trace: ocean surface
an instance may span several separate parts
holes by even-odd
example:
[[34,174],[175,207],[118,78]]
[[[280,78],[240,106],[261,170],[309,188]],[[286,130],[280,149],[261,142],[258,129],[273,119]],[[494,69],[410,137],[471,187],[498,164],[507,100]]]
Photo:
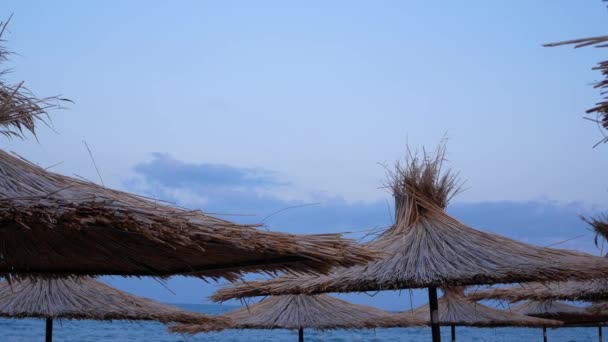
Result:
[[[63,320],[54,322],[54,342],[107,341],[134,342],[139,341],[162,342],[207,341],[237,342],[254,341],[298,341],[297,331],[279,330],[229,330],[217,333],[201,334],[193,336],[167,333],[165,325],[157,323],[148,323],[116,321],[112,322],[82,321]],[[319,332],[305,329],[305,340],[334,342],[343,341],[430,341],[430,328],[409,328],[405,329],[341,330]],[[542,329],[510,328],[473,328],[457,327],[457,341],[500,342],[517,342],[542,341]],[[44,341],[45,324],[43,320],[33,319],[0,319],[0,341],[19,342]],[[560,328],[548,330],[548,340],[552,342],[598,341],[597,328]],[[177,305],[185,309],[212,314],[217,314],[232,309],[231,307],[216,305]],[[442,341],[449,341],[449,328],[443,328],[442,333]],[[607,327],[604,332],[608,333]]]

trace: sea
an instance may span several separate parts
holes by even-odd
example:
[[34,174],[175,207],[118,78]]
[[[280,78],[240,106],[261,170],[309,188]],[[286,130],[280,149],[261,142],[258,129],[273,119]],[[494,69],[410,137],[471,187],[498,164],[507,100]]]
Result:
[[[167,332],[165,324],[150,322],[132,322],[118,321],[108,322],[61,320],[54,323],[53,341],[58,342],[107,341],[130,342],[167,342],[212,341],[223,342],[270,341],[298,341],[297,331],[281,330],[228,330],[221,332],[192,335],[174,334]],[[396,328],[391,329],[357,330],[343,330],[323,331],[305,330],[305,340],[333,342],[344,341],[431,341],[430,328]],[[542,329],[514,328],[475,328],[457,327],[457,341],[495,342],[517,342],[542,341]],[[19,342],[44,341],[45,321],[38,319],[0,319],[0,341]],[[558,328],[548,330],[548,342],[567,342],[598,341],[598,328]],[[235,307],[221,305],[174,304],[187,310],[211,314],[220,314]],[[442,328],[442,341],[450,341],[450,328]],[[604,333],[608,333],[607,327]]]

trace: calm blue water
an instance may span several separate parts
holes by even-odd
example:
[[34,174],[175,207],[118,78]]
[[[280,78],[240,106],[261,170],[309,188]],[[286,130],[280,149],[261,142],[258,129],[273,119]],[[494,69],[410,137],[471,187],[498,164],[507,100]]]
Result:
[[[78,342],[85,341],[115,341],[126,342],[145,341],[156,342],[201,341],[243,342],[248,341],[297,341],[297,332],[282,330],[265,331],[261,330],[232,330],[215,333],[186,336],[167,333],[164,325],[156,323],[132,323],[119,321],[113,322],[77,321],[65,320],[54,324],[54,341]],[[310,330],[305,332],[306,341],[325,341],[329,342],[348,341],[430,341],[430,328],[409,328],[407,329],[346,330],[319,332]],[[457,328],[458,341],[498,342],[517,341],[515,342],[542,341],[542,330],[514,328],[481,329]],[[45,321],[32,319],[0,319],[0,341],[21,342],[44,341]],[[597,341],[597,328],[562,328],[549,330],[548,335],[551,342]],[[230,307],[215,305],[178,305],[188,310],[216,314],[231,309]],[[443,340],[449,342],[449,328],[442,330]]]

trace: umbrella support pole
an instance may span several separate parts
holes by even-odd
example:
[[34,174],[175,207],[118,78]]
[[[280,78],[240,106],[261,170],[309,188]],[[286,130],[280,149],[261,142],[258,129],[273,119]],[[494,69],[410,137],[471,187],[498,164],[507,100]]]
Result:
[[304,331],[303,327],[300,327],[298,332],[299,338],[299,342],[304,342]]
[[436,287],[429,287],[428,289],[430,312],[430,317],[432,333],[432,342],[441,342],[440,328],[438,308],[437,289]]
[[51,318],[47,318],[46,321],[46,329],[45,342],[52,342],[53,326],[53,321]]
[[548,341],[547,336],[547,328],[545,327],[543,327],[543,342],[547,342]]
[[451,340],[452,342],[456,342],[456,327],[453,325],[451,325]]
[[603,340],[602,326],[598,326],[598,338],[599,342],[602,342]]

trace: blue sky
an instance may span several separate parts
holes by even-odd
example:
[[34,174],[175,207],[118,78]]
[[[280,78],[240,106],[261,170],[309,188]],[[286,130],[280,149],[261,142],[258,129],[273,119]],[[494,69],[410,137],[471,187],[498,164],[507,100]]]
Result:
[[[580,117],[600,96],[588,85],[599,77],[590,68],[603,57],[599,49],[541,48],[543,42],[605,34],[608,11],[602,1],[500,2],[432,3],[420,1],[312,1],[304,2],[258,1],[103,2],[49,1],[4,1],[1,16],[14,15],[7,38],[9,47],[17,53],[10,63],[13,81],[25,80],[28,87],[40,96],[60,94],[75,101],[69,110],[53,112],[53,130],[41,127],[38,141],[5,141],[4,146],[46,167],[61,162],[53,171],[99,180],[82,140],[88,141],[106,185],[165,198],[212,212],[248,214],[235,220],[258,220],[286,206],[313,203],[319,204],[287,211],[267,219],[270,229],[299,232],[342,231],[381,227],[389,223],[389,195],[383,188],[385,167],[403,156],[406,145],[432,148],[447,134],[450,164],[466,181],[467,191],[456,197],[449,211],[471,225],[542,245],[588,233],[576,215],[606,207],[607,189],[600,175],[607,166],[605,146],[591,148],[601,137],[595,126]],[[151,281],[115,279],[116,285],[166,301],[186,302],[203,300],[210,287],[180,278],[169,283],[178,295],[173,296]],[[565,247],[592,251],[590,235],[565,243]],[[374,299],[380,305],[391,305],[391,301]]]

